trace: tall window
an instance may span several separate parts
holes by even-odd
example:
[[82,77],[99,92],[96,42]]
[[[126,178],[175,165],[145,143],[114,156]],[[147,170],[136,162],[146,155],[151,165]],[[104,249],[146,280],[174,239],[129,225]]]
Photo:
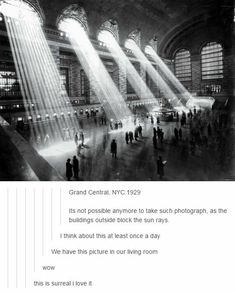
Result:
[[60,68],[60,84],[62,92],[65,93],[67,92],[69,95],[69,75],[68,68]]
[[175,56],[175,74],[177,78],[181,81],[191,81],[192,79],[191,60],[191,56],[189,51],[184,49],[182,49],[178,51]]
[[89,81],[86,74],[84,70],[83,69],[80,71],[80,75],[81,91],[81,95],[84,96],[89,96]]
[[11,71],[0,71],[0,98],[4,98],[9,97],[7,98],[19,97],[21,96],[19,83],[15,72]]
[[215,42],[211,42],[206,44],[203,48],[201,52],[202,75],[202,80],[214,79],[218,79],[223,78],[223,49],[221,45]]

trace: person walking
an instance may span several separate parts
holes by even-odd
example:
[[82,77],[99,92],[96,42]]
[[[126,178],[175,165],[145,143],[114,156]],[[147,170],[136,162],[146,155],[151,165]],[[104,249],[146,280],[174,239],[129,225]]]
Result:
[[71,159],[67,159],[66,166],[66,177],[68,181],[70,181],[72,177],[73,173],[72,175],[72,168]]
[[155,127],[153,129],[153,135],[156,136],[157,136],[157,131]]
[[79,175],[78,176],[79,172],[79,162],[76,156],[74,156],[73,159],[73,164],[72,162],[73,170],[73,174],[75,179],[78,179]]
[[138,127],[137,127],[134,132],[134,135],[135,141],[138,141]]
[[142,137],[142,130],[143,130],[141,125],[139,125],[138,130],[138,132],[141,139]]
[[129,142],[129,134],[130,133],[126,132],[125,137],[126,144],[130,143]]
[[74,138],[74,140],[77,147],[78,145],[78,140],[79,140],[77,132],[76,131]]
[[131,144],[132,144],[134,137],[133,132],[131,130],[129,133],[129,139]]
[[117,144],[114,138],[111,143],[111,151],[112,157],[117,158]]
[[178,141],[179,137],[179,134],[177,128],[174,128],[174,133],[176,141]]
[[176,121],[179,122],[179,113],[177,111],[176,116]]
[[105,152],[107,143],[108,138],[106,133],[104,133],[103,136],[103,141],[102,146],[103,144],[103,149]]
[[161,134],[161,131],[159,127],[157,127],[157,136],[160,141]]

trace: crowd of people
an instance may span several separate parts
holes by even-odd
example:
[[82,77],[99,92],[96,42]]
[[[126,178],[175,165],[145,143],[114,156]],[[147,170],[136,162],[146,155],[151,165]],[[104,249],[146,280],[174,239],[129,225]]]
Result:
[[110,123],[110,129],[113,130],[117,130],[123,128],[123,124],[121,120],[117,121],[113,121],[111,118]]
[[142,129],[143,130],[141,125],[137,126],[139,127],[135,127],[134,132],[133,131],[129,131],[128,133],[128,130],[125,134],[125,138],[126,144],[130,144],[128,143],[132,144],[133,142],[133,140],[138,141],[138,138],[142,138],[143,137],[142,133]]
[[[206,111],[197,110],[195,108],[187,113],[184,112],[180,113],[175,112],[172,116],[172,121],[162,123],[160,115],[137,113],[134,118],[131,125],[125,125],[125,122],[119,121],[109,121],[107,128],[111,130],[122,129],[124,136],[125,144],[127,145],[135,143],[144,139],[148,139],[148,132],[144,133],[145,137],[143,139],[143,126],[145,130],[146,125],[152,125],[153,136],[152,137],[152,141],[154,152],[158,159],[156,159],[156,167],[160,180],[163,180],[164,176],[164,170],[166,163],[160,154],[163,153],[163,149],[168,150],[176,147],[180,156],[181,153],[183,159],[186,160],[190,154],[193,156],[197,155],[197,157],[204,148],[215,147],[222,148],[224,144],[223,124],[220,120],[220,116],[214,113],[210,110]],[[111,156],[112,158],[117,159],[118,149],[118,145],[123,143],[118,141],[121,136],[113,138],[116,132],[111,132],[110,136],[104,135],[105,139],[103,141],[103,151],[105,155],[108,142],[109,143]],[[66,176],[69,181],[73,177],[78,179],[79,165],[77,169],[76,159],[73,158],[72,160],[68,159],[66,163]],[[78,150],[77,155],[80,156],[80,150],[78,149],[84,147],[84,131],[75,132],[74,138],[75,144]],[[126,131],[127,127],[133,127],[133,130]],[[163,157],[168,156],[166,152]],[[121,151],[118,156],[121,157]]]

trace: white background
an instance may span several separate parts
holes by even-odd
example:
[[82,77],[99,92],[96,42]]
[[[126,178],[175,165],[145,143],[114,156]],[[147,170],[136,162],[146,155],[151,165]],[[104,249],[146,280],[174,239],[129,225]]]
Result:
[[[169,293],[173,292],[186,293],[213,293],[222,292],[235,293],[234,271],[235,255],[235,235],[234,230],[235,216],[234,183],[196,183],[110,182],[84,183],[76,183],[1,183],[0,210],[0,230],[1,234],[0,249],[0,288],[5,292],[7,287],[12,292],[25,292],[35,290],[40,292],[45,290],[66,292],[76,290],[76,292],[100,292],[104,293],[113,292],[154,292]],[[182,215],[177,217],[170,215],[159,215],[154,217],[169,217],[170,223],[165,225],[159,224],[126,224],[122,225],[100,224],[93,225],[68,223],[68,208],[173,208],[199,208],[216,209],[220,208],[229,209],[227,214],[204,215],[200,216]],[[157,233],[161,234],[160,240],[70,240],[60,239],[60,233]],[[153,249],[158,250],[158,255],[147,255],[69,256],[62,255],[56,256],[51,254],[52,248],[83,249],[112,249],[116,250],[139,249]],[[139,189],[143,192],[140,196],[68,196],[71,189],[76,190]],[[71,288],[72,287],[57,288],[33,287],[34,281],[47,281],[92,281],[92,286]],[[43,271],[41,266],[56,266],[55,271]]]

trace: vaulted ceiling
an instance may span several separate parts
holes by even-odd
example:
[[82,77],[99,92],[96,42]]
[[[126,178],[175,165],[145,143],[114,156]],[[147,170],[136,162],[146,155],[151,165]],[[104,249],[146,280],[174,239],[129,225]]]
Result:
[[200,19],[207,27],[209,23],[218,23],[224,25],[224,18],[228,18],[229,13],[233,10],[233,0],[86,0],[82,1],[70,0],[38,0],[45,15],[46,22],[46,26],[55,27],[56,19],[64,8],[72,4],[80,4],[86,11],[91,34],[91,37],[95,38],[98,30],[102,23],[108,19],[114,19],[118,22],[120,30],[120,39],[122,43],[129,33],[137,28],[141,28],[143,42],[146,43],[153,37],[157,35],[158,41],[165,40],[167,36],[179,28],[182,29],[188,25],[192,25],[193,22],[197,23]]

